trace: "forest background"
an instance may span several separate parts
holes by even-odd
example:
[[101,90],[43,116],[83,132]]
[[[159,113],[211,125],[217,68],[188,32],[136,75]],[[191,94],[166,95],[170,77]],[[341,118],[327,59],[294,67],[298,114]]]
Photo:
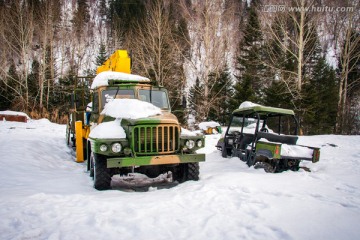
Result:
[[[117,49],[126,49],[131,53],[133,73],[146,76],[168,89],[173,110],[183,124],[193,126],[199,122],[211,120],[226,124],[230,113],[244,101],[250,101],[270,106],[294,109],[297,113],[303,134],[360,134],[360,3],[356,0],[293,0],[289,1],[269,0],[177,0],[0,0],[0,110],[13,110],[26,112],[33,118],[47,118],[54,122],[67,123],[70,98],[77,76],[94,76],[97,68]],[[188,102],[186,110],[181,107],[185,96]]]

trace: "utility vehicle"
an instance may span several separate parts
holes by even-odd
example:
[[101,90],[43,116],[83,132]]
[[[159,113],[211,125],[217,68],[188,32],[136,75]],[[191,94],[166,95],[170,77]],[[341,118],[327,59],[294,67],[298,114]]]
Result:
[[320,149],[316,147],[305,146],[297,144],[298,136],[298,123],[293,110],[264,106],[245,101],[239,108],[233,111],[230,123],[224,135],[217,144],[217,148],[221,151],[222,157],[226,157],[230,156],[239,158],[250,166],[254,166],[254,168],[263,168],[267,172],[280,172],[288,170],[299,171],[299,165],[301,160],[310,161],[314,163],[319,161],[320,155]]

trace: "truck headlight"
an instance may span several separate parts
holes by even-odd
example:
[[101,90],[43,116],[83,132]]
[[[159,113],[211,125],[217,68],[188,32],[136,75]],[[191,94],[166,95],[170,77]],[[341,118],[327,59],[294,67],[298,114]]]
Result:
[[198,140],[197,143],[197,147],[201,148],[203,146],[203,142],[200,140]]
[[108,147],[107,149],[107,145],[103,144],[101,145],[100,146],[100,151],[104,152],[107,151]]
[[111,148],[114,153],[119,153],[122,149],[122,145],[119,143],[113,143]]
[[188,142],[187,140],[185,144],[188,149],[190,149],[194,148],[195,144],[196,143],[192,140],[188,140]]

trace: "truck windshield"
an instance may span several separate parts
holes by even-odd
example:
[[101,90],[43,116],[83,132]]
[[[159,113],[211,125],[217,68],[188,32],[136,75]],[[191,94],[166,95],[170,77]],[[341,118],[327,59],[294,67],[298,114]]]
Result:
[[134,90],[128,89],[108,89],[110,90],[106,90],[102,91],[102,106],[103,106],[108,102],[115,98],[115,94],[116,96],[116,98],[129,99],[134,99],[135,97]]
[[169,108],[169,104],[168,99],[167,92],[162,90],[156,90],[144,89],[140,89],[139,92],[139,99],[153,104],[158,107],[162,109],[165,109]]

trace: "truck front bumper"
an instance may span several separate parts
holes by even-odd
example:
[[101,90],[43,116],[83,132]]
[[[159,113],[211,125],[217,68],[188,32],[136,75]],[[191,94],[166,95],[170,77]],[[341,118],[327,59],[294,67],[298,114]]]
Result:
[[156,165],[171,164],[190,163],[197,162],[201,162],[205,161],[205,154],[184,154],[182,155],[168,155],[146,156],[134,157],[114,158],[108,158],[107,161],[107,168],[128,167],[137,166]]

